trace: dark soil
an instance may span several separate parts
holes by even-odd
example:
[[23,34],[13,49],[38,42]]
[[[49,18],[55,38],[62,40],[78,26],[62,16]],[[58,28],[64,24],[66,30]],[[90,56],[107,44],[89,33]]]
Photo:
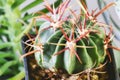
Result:
[[102,72],[106,72],[104,73],[96,73],[94,72],[90,73],[89,77],[87,74],[88,73],[77,74],[79,75],[68,75],[66,71],[64,70],[58,69],[60,70],[54,70],[56,69],[52,70],[46,69],[41,69],[40,66],[38,66],[34,57],[34,55],[31,55],[27,56],[27,61],[29,61],[28,65],[29,75],[30,80],[90,80],[88,79],[93,80],[112,80],[110,79],[109,79],[108,75],[109,73],[105,71],[106,69],[107,68],[103,68],[96,71]]

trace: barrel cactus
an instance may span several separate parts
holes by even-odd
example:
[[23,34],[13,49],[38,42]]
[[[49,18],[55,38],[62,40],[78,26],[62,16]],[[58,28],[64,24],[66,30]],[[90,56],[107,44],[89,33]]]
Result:
[[[111,31],[107,36],[107,35],[105,27],[103,27],[107,25],[97,22],[96,18],[98,15],[99,14],[103,12],[104,11],[99,12],[95,15],[86,13],[84,6],[83,8],[84,8],[82,13],[79,15],[75,14],[75,12],[71,10],[70,11],[72,15],[63,16],[63,15],[68,7],[68,2],[69,4],[70,0],[66,0],[65,2],[60,5],[57,9],[51,8],[51,7],[47,2],[46,8],[50,11],[52,15],[50,16],[49,16],[45,14],[42,15],[38,18],[42,18],[46,19],[43,24],[41,24],[34,42],[35,57],[37,62],[42,68],[55,69],[63,69],[67,71],[69,75],[70,74],[77,73],[85,70],[92,67],[95,65],[94,67],[97,67],[104,62],[106,55],[109,55],[107,50],[110,39],[109,39]],[[104,10],[108,7],[104,7],[106,8],[102,10]]]

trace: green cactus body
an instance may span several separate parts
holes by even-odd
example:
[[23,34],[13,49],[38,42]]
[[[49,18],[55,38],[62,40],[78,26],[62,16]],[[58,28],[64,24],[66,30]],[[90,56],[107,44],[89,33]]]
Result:
[[[75,55],[71,56],[70,57],[70,53],[69,50],[65,51],[64,54],[64,58],[65,68],[68,72],[70,74],[79,72],[88,68],[92,66],[92,64],[93,64],[91,59],[87,52],[86,48],[76,48],[76,51],[79,56],[81,59],[82,63],[80,63]],[[84,42],[81,40],[79,41],[78,41],[77,45],[80,45],[85,46]]]
[[[95,63],[95,67],[97,66],[104,61],[105,55],[104,44],[104,40],[105,36],[103,32],[98,33],[92,32],[89,33],[87,37],[88,38],[83,38],[76,42],[74,47],[74,51],[76,52],[80,59],[81,59],[82,63],[80,63],[78,59],[75,54],[76,53],[71,53],[70,49],[66,49],[65,51],[61,51],[63,50],[67,47],[67,41],[63,34],[61,30],[57,29],[57,30],[52,32],[49,36],[44,36],[42,35],[38,36],[40,37],[41,41],[45,43],[43,45],[43,54],[36,52],[35,55],[37,61],[40,66],[46,68],[61,68],[66,70],[69,74],[76,73],[77,73],[86,69],[91,68],[92,68]],[[67,35],[68,36],[69,36],[71,32],[71,28],[69,26],[65,26],[68,28],[63,28]],[[93,46],[90,48],[85,47],[83,48],[78,46]],[[75,38],[79,35],[78,34],[77,32],[74,32],[74,35],[77,36],[73,38]],[[49,30],[45,32],[44,31],[44,35],[48,35],[46,34],[49,33]],[[60,50],[61,52],[61,54],[55,55],[53,55],[59,52]],[[45,37],[46,41],[44,42],[44,39],[42,40],[41,38],[43,38]],[[100,28],[98,28],[98,31],[100,31]]]

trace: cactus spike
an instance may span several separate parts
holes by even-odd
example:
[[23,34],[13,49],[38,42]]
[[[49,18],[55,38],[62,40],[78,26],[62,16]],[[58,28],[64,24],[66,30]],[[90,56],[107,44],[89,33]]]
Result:
[[91,31],[89,30],[85,31],[84,32],[84,33],[78,37],[75,41],[76,42],[77,42],[88,35]]
[[44,0],[45,4],[45,7],[52,13],[54,13],[52,8],[48,2],[47,0]]
[[46,43],[49,44],[61,46],[65,46],[67,44],[61,44],[63,43],[60,44],[49,42]]
[[58,55],[65,51],[66,50],[70,48],[67,47],[63,49],[54,54],[54,56]]
[[94,48],[94,46],[78,46],[76,45],[77,48]]
[[[75,47],[80,48],[94,48],[94,46],[82,46],[78,45],[80,46],[76,45],[75,46]],[[48,42],[46,43],[49,44],[61,46],[66,46],[66,44],[61,44],[63,43],[60,44]]]
[[92,73],[105,74],[107,72],[97,71],[97,69],[100,69],[106,65],[106,63],[105,63],[101,65],[96,68],[94,68],[95,64],[94,63],[93,67],[87,69],[81,72],[76,74],[72,74],[72,75],[76,75],[85,74],[87,75],[87,80],[90,80],[91,76]]
[[110,7],[114,5],[116,5],[116,3],[114,2],[111,3],[105,6],[105,7],[95,14],[93,13],[97,10],[95,10],[90,14],[87,9],[87,7],[78,0],[77,1],[77,2],[80,6],[86,15],[90,20],[93,20],[93,22],[96,22],[96,18],[106,10]]
[[26,53],[20,57],[20,60],[27,56],[35,53],[41,51],[39,50],[35,50],[31,51],[27,53]]
[[117,5],[115,4],[117,3],[113,2],[107,5],[97,13],[94,15],[94,19],[97,17],[110,7],[114,5]]
[[[77,58],[82,65],[82,62],[79,56],[78,57],[78,53],[74,50],[73,51],[74,53]],[[72,56],[71,55],[71,57],[72,57]]]
[[37,52],[43,53],[43,48],[41,44],[40,44],[37,46],[32,45],[27,43],[28,42],[22,42],[25,44],[32,47],[36,48],[36,50],[34,50],[24,54],[25,55],[22,55],[20,59],[21,59],[29,55],[33,54]]
[[108,44],[108,48],[110,48],[120,51],[120,48],[109,45]]
[[[115,49],[115,50],[119,50],[120,51],[120,48],[112,46],[110,43],[114,36],[113,34],[112,37],[111,37],[111,33],[112,33],[112,27],[110,26],[109,28],[110,28],[110,31],[106,37],[104,41],[104,47],[109,58],[110,62],[112,61],[109,51],[107,50],[108,48]],[[111,37],[111,38],[110,37]]]
[[106,50],[106,53],[111,63],[112,60],[110,54],[108,50]]
[[80,7],[81,7],[85,14],[89,15],[88,10],[87,12],[87,7],[80,2],[82,1],[76,0]]
[[67,40],[66,45],[69,49],[71,57],[72,57],[72,54],[76,54],[75,55],[81,64],[82,64],[82,62],[80,58],[75,50],[76,46],[76,42],[75,44],[74,40],[70,40],[72,41],[68,41]]
[[58,9],[61,10],[59,12],[61,13],[59,19],[60,20],[61,20],[63,15],[65,11],[68,7],[68,3],[69,4],[71,0],[65,0],[67,1],[63,2],[64,3],[59,6],[62,7]]
[[[26,48],[30,46],[30,48],[28,52],[28,53],[25,54],[21,56],[21,59],[27,56],[37,52],[43,53],[43,46],[38,37],[39,37],[38,34],[36,38],[37,38],[39,43],[36,43],[38,44],[35,43],[34,39],[31,38],[30,35],[27,34],[27,35],[29,39],[30,40],[25,41],[27,42],[22,42],[27,45]],[[35,48],[35,50],[31,51],[32,48]],[[37,45],[33,45],[31,44],[35,44]],[[32,43],[27,43],[30,42]]]
[[60,29],[62,32],[67,41],[71,41],[70,40],[62,27],[60,27]]

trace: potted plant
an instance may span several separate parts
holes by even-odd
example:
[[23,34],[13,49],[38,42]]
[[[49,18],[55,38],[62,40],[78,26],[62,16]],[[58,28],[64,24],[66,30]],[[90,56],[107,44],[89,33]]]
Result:
[[[36,26],[36,21],[37,19],[41,19],[43,21],[40,26],[41,27],[35,27],[35,33],[34,38],[30,33],[26,41],[25,37],[23,41],[24,45],[23,45],[26,50],[24,55],[21,57],[25,57],[29,54],[29,58],[27,59],[28,63],[26,63],[32,65],[32,69],[36,70],[39,75],[31,74],[35,76],[34,80],[35,79],[60,79],[67,80],[65,79],[86,80],[113,80],[113,79],[117,80],[117,73],[112,74],[112,73],[107,72],[110,66],[112,67],[111,70],[113,69],[114,72],[117,72],[112,68],[116,68],[114,63],[112,49],[115,49],[120,50],[120,49],[112,46],[111,43],[113,37],[112,30],[112,26],[104,23],[99,22],[97,19],[98,16],[111,6],[115,4],[116,3],[111,3],[106,6],[102,9],[99,12],[95,13],[95,10],[90,13],[88,12],[86,4],[82,1],[78,2],[81,8],[81,10],[80,14],[77,14],[75,10],[73,10],[68,6],[71,0],[67,0],[60,4],[58,8],[55,8],[53,4],[52,8],[48,2],[46,2],[45,6],[49,11],[51,13],[50,15],[40,12],[41,15],[33,18],[32,23],[33,25],[33,22]],[[32,55],[36,55],[35,56],[36,63],[33,59],[35,57]],[[27,79],[31,79],[29,76]]]

